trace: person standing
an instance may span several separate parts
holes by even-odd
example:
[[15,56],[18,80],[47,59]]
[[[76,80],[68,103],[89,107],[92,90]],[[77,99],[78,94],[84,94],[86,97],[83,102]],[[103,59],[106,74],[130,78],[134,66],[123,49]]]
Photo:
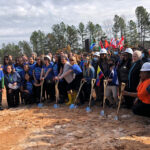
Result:
[[3,110],[2,105],[2,95],[4,87],[4,74],[2,70],[0,70],[0,110]]

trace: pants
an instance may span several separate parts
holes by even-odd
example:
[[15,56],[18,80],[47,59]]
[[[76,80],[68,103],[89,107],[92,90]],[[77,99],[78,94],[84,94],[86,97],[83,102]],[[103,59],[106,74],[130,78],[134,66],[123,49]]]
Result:
[[89,100],[91,92],[91,83],[89,83],[85,82],[81,89],[79,96],[81,104],[85,103],[84,102]]
[[134,114],[136,114],[142,116],[150,117],[150,104],[146,104],[139,100],[137,103],[137,104],[134,105],[132,109]]
[[[0,107],[2,106],[2,92],[0,91]],[[1,90],[3,89],[0,89]]]
[[64,100],[68,98],[67,91],[69,91],[70,90],[69,85],[64,79],[63,80],[59,82],[58,86],[60,97],[60,98]]
[[17,107],[19,104],[19,89],[15,90],[12,90],[10,94],[9,91],[8,93],[9,89],[7,89],[7,99],[8,107]]
[[24,100],[25,104],[33,104],[34,102],[33,95],[25,92],[22,92],[22,97]]
[[55,82],[54,82],[50,80],[45,80],[43,87],[43,95],[45,95],[45,91],[48,98],[50,95],[50,99],[53,100],[55,99]]
[[116,86],[109,86],[109,84],[106,88],[106,98],[111,102],[109,103],[113,103],[112,98],[113,96],[114,101],[117,102],[118,102],[118,87]]
[[35,103],[39,103],[40,102],[41,92],[41,86],[36,87],[35,85],[33,88],[33,91],[35,100],[34,101]]
[[77,75],[76,75],[74,80],[70,83],[70,89],[77,90],[79,89],[81,80],[83,78],[83,74],[82,73]]

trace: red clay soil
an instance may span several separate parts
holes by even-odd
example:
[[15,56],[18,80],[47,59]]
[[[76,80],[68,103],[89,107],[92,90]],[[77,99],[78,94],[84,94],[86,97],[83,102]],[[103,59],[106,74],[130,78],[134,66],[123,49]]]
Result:
[[[106,117],[101,117],[99,113],[102,108],[97,106],[92,107],[92,112],[88,113],[85,111],[86,105],[80,107],[75,110],[69,110],[68,106],[63,105],[58,109],[54,109],[52,104],[46,104],[49,106],[45,106],[40,110],[36,105],[30,106],[22,106],[18,108],[12,109],[6,109],[0,112],[0,150],[150,150],[150,119],[133,115],[130,110],[121,109],[120,114],[120,120],[115,122],[114,118],[116,110],[107,108],[106,112],[108,116]],[[6,106],[6,101],[3,101],[4,106]]]

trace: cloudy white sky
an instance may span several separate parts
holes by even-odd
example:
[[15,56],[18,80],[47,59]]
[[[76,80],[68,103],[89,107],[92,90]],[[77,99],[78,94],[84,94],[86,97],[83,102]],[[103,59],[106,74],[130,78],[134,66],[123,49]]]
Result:
[[29,41],[29,38],[32,32],[39,29],[46,33],[51,32],[51,26],[62,21],[67,24],[78,25],[79,22],[87,23],[89,20],[95,23],[103,24],[105,20],[113,19],[114,15],[117,14],[123,16],[127,19],[135,19],[135,10],[137,6],[144,6],[150,13],[150,0],[0,0],[0,46],[2,43],[15,42],[15,43],[21,40],[25,40]]

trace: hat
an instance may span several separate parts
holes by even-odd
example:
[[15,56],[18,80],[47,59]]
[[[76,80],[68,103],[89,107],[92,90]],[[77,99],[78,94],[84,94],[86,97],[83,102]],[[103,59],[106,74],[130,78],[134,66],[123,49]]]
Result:
[[50,62],[51,60],[51,59],[49,55],[47,55],[43,58],[47,58]]
[[96,52],[92,55],[95,56],[100,56],[100,52]]
[[128,48],[123,52],[131,54],[132,56],[133,54],[133,50],[130,48]]
[[143,64],[141,70],[139,71],[150,71],[150,62],[147,62]]
[[100,50],[100,54],[107,54],[107,50],[103,48],[103,49]]

